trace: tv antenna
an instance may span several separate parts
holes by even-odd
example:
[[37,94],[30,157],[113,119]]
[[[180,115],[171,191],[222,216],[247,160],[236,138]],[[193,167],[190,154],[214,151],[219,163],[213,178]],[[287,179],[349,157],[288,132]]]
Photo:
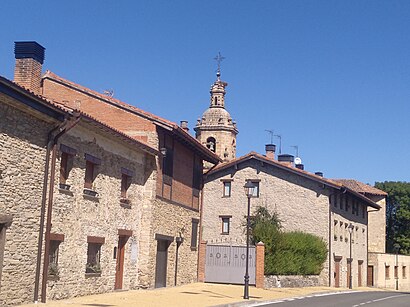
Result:
[[270,144],[273,144],[274,131],[273,130],[269,130],[265,129],[266,133],[267,131],[270,136]]
[[299,157],[299,152],[298,145],[292,145],[294,146],[290,146],[290,147],[295,149],[296,151],[296,157]]
[[103,94],[111,98],[114,96],[114,90],[112,89],[107,89],[103,91]]
[[281,154],[282,143],[282,139],[281,135],[273,135],[278,138],[279,138],[279,154]]

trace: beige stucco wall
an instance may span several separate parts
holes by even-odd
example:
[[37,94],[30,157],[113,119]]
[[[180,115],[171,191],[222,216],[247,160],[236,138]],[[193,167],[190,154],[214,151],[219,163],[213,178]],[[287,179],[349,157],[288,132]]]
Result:
[[[396,264],[398,267],[398,290],[403,291],[410,291],[410,256],[400,255],[396,256],[395,254],[375,253],[369,253],[369,266],[373,267],[374,277],[374,287],[380,288],[395,289],[396,285],[396,280],[394,272]],[[390,267],[389,268],[389,278],[386,278],[386,266]],[[405,272],[403,275],[403,270]]]
[[53,126],[44,121],[16,109],[4,103],[5,96],[0,96],[0,210],[1,214],[10,214],[13,218],[13,222],[6,232],[6,238],[0,296],[0,305],[6,304],[17,304],[29,301],[33,299],[40,214],[41,200],[45,159],[45,148],[48,132]]

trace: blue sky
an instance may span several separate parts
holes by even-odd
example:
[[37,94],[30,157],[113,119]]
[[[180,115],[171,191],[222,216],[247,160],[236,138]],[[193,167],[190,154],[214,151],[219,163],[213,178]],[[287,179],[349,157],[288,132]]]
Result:
[[0,75],[13,79],[14,57],[13,53],[14,41],[34,40],[46,47],[46,59],[43,67],[73,81],[101,92],[106,89],[113,89],[117,98],[173,121],[188,120],[192,132],[197,119],[209,105],[209,89],[215,78],[216,63],[213,59],[219,51],[227,58],[222,63],[222,79],[228,82],[226,107],[238,124],[237,154],[242,155],[250,151],[264,152],[264,146],[270,139],[267,129],[282,136],[282,152],[296,154],[291,145],[298,145],[306,171],[322,171],[327,178],[352,178],[368,183],[387,180],[409,181],[410,165],[407,158],[410,151],[410,34],[410,1],[229,1],[168,1],[19,1],[3,0],[0,15]]

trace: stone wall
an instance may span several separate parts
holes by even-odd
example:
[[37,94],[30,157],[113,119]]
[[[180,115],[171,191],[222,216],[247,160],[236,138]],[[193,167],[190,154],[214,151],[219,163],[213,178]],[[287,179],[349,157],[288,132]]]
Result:
[[322,283],[322,278],[317,275],[309,275],[305,276],[301,275],[292,275],[294,276],[286,275],[265,275],[264,288],[266,289],[275,288],[279,288],[281,287],[286,288],[309,287],[324,286],[328,286]]
[[13,222],[6,232],[6,239],[0,295],[0,306],[7,303],[12,305],[32,301],[34,294],[34,286],[37,252],[39,230],[40,212],[46,149],[47,135],[51,129],[52,125],[40,119],[21,111],[5,103],[6,97],[0,96],[0,208],[1,214],[10,214],[13,218]]
[[[152,179],[155,159],[140,151],[135,147],[129,147],[103,135],[98,131],[89,126],[80,123],[60,139],[60,143],[77,150],[67,182],[70,186],[69,192],[58,188],[59,183],[58,176],[60,160],[57,161],[55,189],[55,199],[53,208],[52,233],[64,234],[65,240],[59,244],[58,279],[48,280],[48,297],[52,299],[58,299],[76,296],[114,291],[116,268],[117,261],[114,257],[114,248],[118,246],[119,230],[127,230],[132,231],[132,236],[128,238],[125,249],[123,281],[122,289],[136,289],[140,287],[139,275],[141,259],[140,246],[145,243],[140,241],[141,233],[142,208],[150,205],[153,195],[154,186]],[[105,241],[101,248],[101,274],[86,274],[85,269],[87,258],[87,236],[104,237]],[[85,172],[85,153],[101,159],[101,164],[97,167],[93,188],[98,194],[96,198],[83,195]],[[130,204],[126,206],[120,204],[121,188],[121,168],[125,168],[134,172],[127,194]]]
[[386,196],[369,195],[365,195],[381,206],[381,209],[377,211],[372,208],[369,208],[368,216],[369,238],[368,236],[369,247],[368,245],[369,252],[373,252],[382,253],[386,252],[386,200]]

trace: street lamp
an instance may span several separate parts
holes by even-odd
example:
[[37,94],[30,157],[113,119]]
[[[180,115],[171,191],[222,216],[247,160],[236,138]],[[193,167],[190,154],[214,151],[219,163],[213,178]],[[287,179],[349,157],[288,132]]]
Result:
[[350,266],[349,273],[349,289],[352,289],[352,261],[353,263],[352,256],[352,234],[354,227],[352,223],[351,222],[348,228],[348,229],[350,236],[350,260],[349,258],[350,262],[349,268]]
[[246,236],[246,269],[244,279],[244,294],[243,298],[245,299],[249,299],[249,239],[250,217],[250,200],[253,195],[255,187],[253,183],[251,181],[247,181],[245,185],[244,186],[245,193],[248,199],[247,211],[247,215]]
[[398,290],[398,273],[399,275],[398,270],[398,253],[400,249],[400,245],[397,243],[395,243],[393,247],[396,254],[396,260],[395,269],[394,273],[395,271],[396,286],[396,290]]

